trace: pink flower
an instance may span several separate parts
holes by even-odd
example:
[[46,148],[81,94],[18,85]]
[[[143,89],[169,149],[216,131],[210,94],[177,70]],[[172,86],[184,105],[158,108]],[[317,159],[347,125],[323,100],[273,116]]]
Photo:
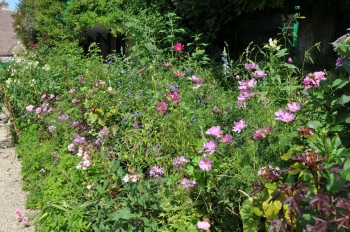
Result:
[[189,78],[189,80],[193,81],[194,84],[202,84],[204,81],[204,79],[200,78],[197,77],[193,75],[193,76]]
[[75,147],[74,144],[69,144],[68,146],[68,150],[71,152],[75,151]]
[[105,85],[107,83],[105,81],[101,80],[100,79],[98,84],[101,85]]
[[203,146],[201,150],[198,152],[202,153],[206,152],[210,153],[207,155],[212,155],[216,150],[217,145],[215,141],[211,140],[207,142],[203,145]]
[[245,63],[245,67],[247,70],[252,69],[257,69],[258,68],[258,64],[253,63],[249,64],[250,63]]
[[36,114],[40,114],[42,110],[39,106],[37,109],[36,107]]
[[178,91],[178,89],[173,90],[175,91],[171,91],[167,93],[166,98],[170,103],[179,103],[181,101],[180,98]]
[[285,112],[281,109],[279,111],[275,112],[275,115],[278,116],[274,119],[277,120],[285,122],[289,122],[293,120],[295,116],[295,115],[291,113]]
[[34,109],[34,105],[30,105],[26,107],[26,110],[30,112]]
[[173,73],[175,77],[180,77],[180,78],[184,77],[185,74],[183,72],[179,71],[174,71]]
[[14,213],[16,216],[20,216],[21,212],[19,209],[16,209]]
[[261,138],[265,138],[267,134],[273,131],[273,129],[270,125],[269,127],[260,129],[255,132],[253,136],[254,140],[260,140]]
[[134,130],[138,130],[139,128],[138,122],[135,120],[134,121]]
[[207,171],[211,169],[212,165],[211,160],[206,157],[203,158],[203,159],[199,161],[199,167],[203,170],[207,170]]
[[152,166],[150,173],[150,176],[156,178],[161,176],[159,175],[163,175],[164,174],[164,170],[160,167],[156,166]]
[[44,93],[41,97],[41,99],[45,99],[47,95],[45,94]]
[[86,80],[82,77],[79,77],[78,81],[79,79],[79,83],[80,82],[84,83],[85,81]]
[[209,230],[210,226],[210,224],[208,222],[204,221],[200,221],[198,222],[197,223],[197,228],[203,230]]
[[77,91],[74,89],[70,89],[70,93],[75,93]]
[[172,63],[168,62],[163,62],[163,66],[165,67],[169,67],[172,66]]
[[22,223],[26,224],[28,222],[28,218],[27,217],[23,217],[22,219]]
[[141,73],[146,70],[146,67],[144,67],[140,69],[139,68],[138,73]]
[[91,190],[90,189],[94,186],[90,185],[87,185],[87,189]]
[[238,89],[243,90],[247,90],[253,88],[257,85],[257,81],[254,79],[249,80],[249,78],[244,79],[246,80],[238,81],[238,84],[241,86],[238,86]]
[[314,88],[319,88],[320,86],[320,81],[322,80],[326,80],[328,79],[324,77],[325,73],[322,71],[318,71],[320,72],[309,73],[302,82],[305,86],[304,90],[306,90],[312,87],[312,84]]
[[240,133],[247,125],[246,125],[244,120],[241,120],[237,122],[234,122],[234,126],[232,130],[234,132]]
[[222,138],[221,142],[226,143],[224,144],[229,144],[232,140],[233,137],[229,134],[227,134]]
[[211,135],[216,138],[220,138],[222,136],[222,132],[220,128],[220,126],[213,126],[207,130],[206,133],[206,134]]
[[289,62],[287,63],[292,63],[293,61],[291,57],[289,57],[287,61]]
[[50,95],[50,99],[52,99],[56,96],[53,94],[52,94]]
[[261,70],[256,70],[256,71],[252,73],[252,76],[255,78],[259,78],[267,75],[264,70],[259,71]]
[[251,89],[241,89],[238,98],[237,96],[238,101],[244,101],[250,99],[253,95],[254,97],[254,93],[251,91],[249,90]]
[[178,52],[184,49],[184,45],[180,43],[176,43],[173,48],[176,52]]
[[292,103],[288,103],[286,109],[292,112],[295,112],[300,110],[301,108],[299,103],[294,102]]
[[167,106],[165,102],[159,102],[156,108],[157,110],[160,114],[164,114],[167,108]]
[[107,89],[110,93],[111,91],[112,93],[113,89],[112,87],[108,87]]

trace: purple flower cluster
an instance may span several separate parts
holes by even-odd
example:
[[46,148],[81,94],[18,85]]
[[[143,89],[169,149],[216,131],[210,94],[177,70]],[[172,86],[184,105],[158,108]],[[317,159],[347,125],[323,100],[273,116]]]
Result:
[[150,173],[150,176],[154,178],[160,177],[160,176],[164,174],[164,170],[160,167],[156,166],[152,166]]
[[190,179],[184,178],[181,183],[183,185],[185,189],[189,189],[194,187],[196,183],[196,181]]

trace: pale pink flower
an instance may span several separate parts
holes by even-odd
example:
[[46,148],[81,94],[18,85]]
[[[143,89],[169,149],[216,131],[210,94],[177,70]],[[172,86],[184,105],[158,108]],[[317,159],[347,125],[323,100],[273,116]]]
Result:
[[23,217],[22,219],[22,223],[26,224],[28,222],[28,218],[27,217]]
[[203,145],[203,146],[201,150],[198,152],[203,153],[210,153],[207,155],[212,155],[216,150],[217,145],[215,141],[211,140],[207,142]]
[[234,126],[232,130],[234,132],[241,133],[241,131],[248,125],[246,125],[244,120],[241,120],[237,122],[234,122]]
[[172,63],[168,62],[163,62],[163,66],[165,67],[169,67],[172,66]]
[[222,138],[221,142],[226,143],[224,144],[229,144],[232,140],[233,137],[229,134],[227,134]]
[[107,83],[105,81],[101,80],[100,79],[98,84],[101,85],[105,85]]
[[254,97],[254,93],[251,91],[249,90],[251,89],[241,89],[238,98],[237,96],[238,101],[244,101],[250,99],[253,95]]
[[112,93],[113,89],[112,87],[108,87],[107,89],[110,93],[111,91]]
[[203,158],[203,159],[199,161],[199,167],[203,170],[207,170],[207,171],[211,169],[212,165],[211,160],[206,157]]
[[68,150],[72,152],[75,151],[75,147],[74,144],[69,144],[68,146]]
[[189,80],[193,81],[194,84],[202,84],[204,81],[204,79],[200,78],[197,77],[193,75],[193,76],[189,78]]
[[212,136],[216,138],[220,138],[222,136],[222,132],[220,128],[220,126],[213,126],[207,130],[206,133],[207,134]]
[[258,78],[263,77],[267,75],[264,70],[256,70],[256,71],[252,73],[252,75],[254,78]]
[[180,77],[180,78],[184,77],[185,74],[183,72],[179,71],[174,71],[173,73],[175,77]]
[[20,216],[21,212],[19,209],[16,209],[14,213],[16,216]]
[[301,108],[299,103],[294,102],[292,103],[288,103],[286,109],[292,112],[295,112],[300,110]]
[[173,48],[176,52],[178,52],[184,49],[184,45],[180,43],[176,43]]
[[245,90],[253,88],[257,85],[257,81],[254,79],[249,80],[249,78],[244,79],[246,80],[238,81],[239,87],[238,85],[238,89],[243,90]]
[[52,94],[50,95],[50,99],[52,99],[56,96],[53,94]]
[[189,189],[194,187],[196,183],[196,181],[189,179],[191,180],[184,178],[181,183],[184,187],[185,189]]
[[37,107],[36,110],[36,114],[40,114],[42,110],[40,107]]
[[210,224],[208,222],[204,221],[200,221],[198,222],[197,223],[197,228],[203,230],[209,230],[210,226]]
[[277,120],[285,122],[289,122],[293,120],[295,116],[294,114],[288,112],[284,112],[281,108],[279,111],[275,112],[275,115],[278,116],[274,119]]
[[253,136],[254,140],[261,140],[259,139],[264,138],[268,135],[267,134],[273,131],[273,129],[270,125],[269,127],[260,129],[255,132]]
[[30,112],[34,109],[35,106],[34,105],[30,105],[26,107],[26,110]]
[[287,63],[292,63],[293,61],[291,57],[289,57],[287,61],[289,62]]
[[70,89],[70,93],[75,93],[77,91],[74,89]]
[[245,63],[245,67],[247,70],[252,69],[257,69],[258,68],[258,64],[253,63],[249,64],[250,63]]
[[41,99],[45,99],[47,95],[45,94],[44,93],[41,97]]
[[87,185],[87,189],[91,190],[90,189],[94,186],[92,185]]

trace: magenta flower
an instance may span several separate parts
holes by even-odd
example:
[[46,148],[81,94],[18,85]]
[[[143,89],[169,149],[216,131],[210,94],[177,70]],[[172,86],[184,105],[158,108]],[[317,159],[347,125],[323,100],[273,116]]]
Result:
[[234,126],[232,130],[234,132],[241,133],[241,131],[248,125],[246,125],[244,120],[241,120],[237,122],[234,122]]
[[203,146],[199,152],[202,153],[210,153],[207,155],[212,155],[216,150],[217,145],[215,141],[211,140],[207,142],[206,142]]
[[289,57],[287,61],[289,62],[287,63],[292,63],[293,61],[291,57]]
[[286,107],[286,109],[292,112],[295,112],[300,110],[301,108],[299,103],[294,102],[292,103],[288,103]]
[[180,77],[180,78],[184,77],[185,74],[183,72],[179,71],[174,71],[173,73],[175,77]]
[[173,90],[175,91],[171,91],[166,94],[166,99],[171,103],[179,103],[181,100],[179,94],[178,89]]
[[206,133],[207,134],[212,136],[216,138],[218,138],[222,137],[222,132],[220,128],[220,126],[213,126],[207,130]]
[[19,209],[16,209],[14,213],[16,216],[20,216],[21,212]]
[[229,134],[227,134],[222,138],[221,142],[226,143],[224,144],[229,144],[232,140],[233,137]]
[[28,222],[28,218],[27,217],[23,217],[22,219],[22,223],[26,224]]
[[184,49],[184,45],[180,43],[176,43],[173,48],[176,52],[178,52]]
[[26,110],[30,112],[34,109],[35,106],[34,105],[30,105],[26,107]]
[[199,167],[203,170],[207,170],[207,171],[211,169],[212,165],[211,160],[206,157],[203,158],[203,159],[199,161]]
[[200,221],[198,222],[197,223],[197,228],[203,230],[209,230],[210,226],[210,224],[208,222],[204,221]]
[[255,87],[257,85],[257,81],[254,79],[249,80],[249,78],[244,79],[246,80],[238,81],[239,87],[238,85],[238,89],[243,90],[248,90]]
[[184,178],[181,183],[184,187],[185,189],[189,189],[194,187],[196,183],[196,181],[192,180],[191,180]]
[[247,70],[252,69],[257,69],[258,68],[258,64],[253,63],[249,64],[250,63],[245,63],[245,67]]
[[85,79],[83,77],[79,77],[78,81],[79,79],[79,82],[85,83]]
[[164,114],[167,108],[167,106],[165,102],[159,102],[156,108],[156,109],[160,114]]
[[264,70],[259,71],[261,70],[256,70],[256,71],[252,73],[252,75],[254,78],[258,78],[263,77],[267,75]]

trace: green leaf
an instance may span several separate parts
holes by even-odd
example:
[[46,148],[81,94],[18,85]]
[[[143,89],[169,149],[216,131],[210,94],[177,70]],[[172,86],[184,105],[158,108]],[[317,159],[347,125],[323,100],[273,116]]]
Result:
[[277,57],[281,57],[286,55],[289,53],[285,52],[288,50],[285,48],[280,50],[274,55]]
[[[333,82],[332,87],[335,87],[341,84],[345,84],[343,83],[347,84],[348,82],[348,80],[344,79],[337,79]],[[341,85],[342,87],[345,85]]]
[[131,213],[130,209],[128,208],[124,208],[119,210],[114,212],[115,213],[110,214],[107,220],[110,221],[117,221],[121,219],[123,219],[128,220],[136,217],[136,215]]
[[97,120],[98,116],[98,114],[92,113],[89,114],[89,119],[91,122],[92,123],[93,123]]
[[289,160],[291,156],[297,152],[302,151],[300,150],[304,149],[304,146],[296,146],[298,147],[290,148],[282,157],[281,155],[281,159],[285,160],[285,161]]
[[340,97],[339,102],[339,104],[344,104],[350,101],[350,96],[348,96],[344,94]]
[[262,207],[264,211],[265,215],[267,219],[272,219],[277,218],[279,212],[282,207],[282,203],[279,200],[271,201],[271,198],[262,203]]
[[323,125],[318,121],[311,121],[307,123],[308,126],[313,128],[316,129],[321,126]]

